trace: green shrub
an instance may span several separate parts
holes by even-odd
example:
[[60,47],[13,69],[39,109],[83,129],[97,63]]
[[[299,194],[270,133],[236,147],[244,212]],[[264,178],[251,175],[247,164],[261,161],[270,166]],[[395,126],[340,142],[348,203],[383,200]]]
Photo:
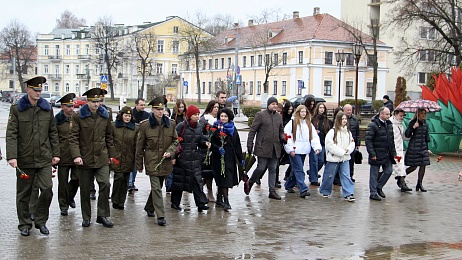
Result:
[[384,104],[383,100],[376,100],[372,102],[372,109],[376,111],[380,109],[380,108],[384,106]]
[[[342,107],[347,104],[349,104],[353,106],[355,105],[355,99],[345,99],[340,102],[340,103]],[[358,105],[359,106],[365,105],[367,102],[366,100],[362,99],[357,99]]]
[[242,112],[245,116],[249,118],[249,119],[255,117],[255,114],[260,111],[261,111],[261,108],[257,106],[244,106],[246,107],[242,107]]
[[248,125],[250,128],[253,122],[254,118],[255,117],[248,117]]

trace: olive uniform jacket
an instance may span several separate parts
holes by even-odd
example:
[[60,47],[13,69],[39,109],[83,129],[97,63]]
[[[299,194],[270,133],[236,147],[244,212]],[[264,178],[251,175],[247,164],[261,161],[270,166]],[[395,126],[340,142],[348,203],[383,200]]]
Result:
[[39,99],[35,107],[30,102],[26,94],[15,104],[10,107],[10,111],[6,133],[6,156],[7,160],[13,159],[17,159],[18,168],[41,168],[51,166],[53,157],[60,157],[59,142],[56,126],[52,109],[49,103],[43,98]]
[[71,117],[67,117],[63,112],[62,110],[55,116],[55,120],[59,138],[60,155],[60,160],[58,164],[58,166],[73,166],[74,164],[69,147],[69,141],[70,123]]
[[83,163],[83,168],[100,168],[109,164],[109,158],[113,158],[115,154],[115,150],[113,144],[112,127],[108,112],[107,110],[100,106],[94,115],[92,115],[87,103],[77,113],[73,115],[70,123],[71,125],[71,129],[69,135],[69,144],[72,158],[82,157]]
[[113,140],[116,153],[115,152],[114,158],[118,160],[120,164],[111,164],[111,170],[115,172],[128,173],[133,171],[135,164],[135,159],[136,143],[139,130],[139,126],[132,121],[127,124],[120,120],[116,120],[112,123],[113,131]]
[[[136,168],[138,171],[142,171],[145,164],[146,175],[159,176],[165,176],[171,173],[173,169],[171,160],[174,155],[178,145],[176,127],[176,123],[164,115],[161,120],[160,125],[152,113],[146,122],[141,123],[136,146]],[[172,157],[168,158],[165,158],[161,165],[155,170],[156,165],[160,162],[165,152],[170,153]]]

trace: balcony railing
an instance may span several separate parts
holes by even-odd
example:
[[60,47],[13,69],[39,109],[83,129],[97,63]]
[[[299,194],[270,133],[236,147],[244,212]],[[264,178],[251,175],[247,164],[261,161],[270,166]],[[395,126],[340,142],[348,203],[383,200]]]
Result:
[[87,79],[87,74],[76,74],[77,79]]
[[49,54],[48,59],[53,60],[61,60],[62,59],[61,55],[50,55]]
[[48,79],[62,79],[62,74],[48,74]]
[[91,55],[78,55],[78,59],[88,59],[86,60],[91,59]]
[[371,0],[371,3],[379,3],[383,0]]

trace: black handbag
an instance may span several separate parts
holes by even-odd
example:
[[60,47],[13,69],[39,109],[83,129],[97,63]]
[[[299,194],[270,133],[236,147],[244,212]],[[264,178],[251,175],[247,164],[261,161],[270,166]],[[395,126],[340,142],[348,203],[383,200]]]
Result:
[[355,164],[362,164],[363,157],[362,153],[358,150],[356,150],[354,154],[354,160]]

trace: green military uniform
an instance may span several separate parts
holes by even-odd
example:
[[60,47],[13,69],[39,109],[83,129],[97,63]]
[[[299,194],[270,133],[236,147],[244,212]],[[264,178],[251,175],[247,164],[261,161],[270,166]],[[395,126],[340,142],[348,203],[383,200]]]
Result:
[[[164,153],[169,153],[173,156],[176,150],[177,142],[176,124],[163,114],[160,122],[151,114],[146,122],[141,123],[136,148],[136,169],[141,172],[144,168],[143,161],[145,165],[146,174],[149,175],[151,183],[151,196],[149,196],[145,208],[149,215],[154,209],[157,215],[159,226],[162,222],[165,226],[164,215],[164,211],[162,193],[162,185],[164,177],[172,172],[172,167],[171,158],[165,158],[162,164],[156,170],[156,166],[161,160]],[[154,108],[163,108],[166,102],[165,98],[159,97],[148,103]],[[163,219],[160,222],[159,218]]]
[[119,164],[111,164],[111,169],[114,173],[113,189],[111,198],[113,206],[113,208],[123,210],[128,189],[128,185],[130,174],[133,171],[135,163],[135,154],[137,137],[139,130],[139,126],[135,124],[133,117],[130,122],[126,123],[123,120],[123,115],[127,114],[132,115],[132,109],[127,106],[121,109],[116,119],[113,123],[113,133],[114,145],[116,152],[115,157],[119,162]]
[[[70,117],[66,116],[62,109],[55,117],[59,138],[61,156],[58,165],[58,199],[61,215],[67,215],[67,211],[69,207],[70,203],[75,207],[74,198],[78,190],[79,184],[78,170],[73,161],[69,147]],[[76,95],[73,93],[69,93],[57,101],[63,106],[73,107],[73,99]],[[69,181],[69,172],[71,173]]]
[[[36,184],[41,192],[37,200],[35,223],[35,227],[44,227],[49,217],[49,207],[51,203],[53,194],[52,189],[53,185],[51,177],[51,167],[53,157],[59,157],[60,155],[58,134],[51,106],[46,100],[40,97],[35,105],[31,103],[28,94],[19,99],[17,104],[11,105],[6,134],[6,154],[7,160],[16,159],[18,168],[30,176],[28,179],[21,178],[20,170],[16,170],[17,180],[16,204],[19,223],[18,227],[23,235],[29,235],[28,230],[32,227],[32,223],[29,217],[29,203],[31,195],[32,186]],[[37,77],[27,81],[29,88],[37,91],[41,91],[41,86],[47,80],[43,77]]]
[[[73,160],[79,157],[83,160],[83,165],[79,166],[80,178],[80,191],[82,216],[84,221],[82,226],[89,226],[91,217],[90,189],[94,177],[99,185],[99,191],[97,213],[98,219],[110,216],[109,199],[110,184],[109,179],[109,158],[113,158],[115,153],[113,145],[112,128],[108,113],[106,109],[99,107],[95,113],[90,111],[89,104],[85,104],[77,113],[72,116],[71,123],[71,129],[69,135],[69,146]],[[93,88],[84,93],[90,102],[98,101],[101,89]]]

